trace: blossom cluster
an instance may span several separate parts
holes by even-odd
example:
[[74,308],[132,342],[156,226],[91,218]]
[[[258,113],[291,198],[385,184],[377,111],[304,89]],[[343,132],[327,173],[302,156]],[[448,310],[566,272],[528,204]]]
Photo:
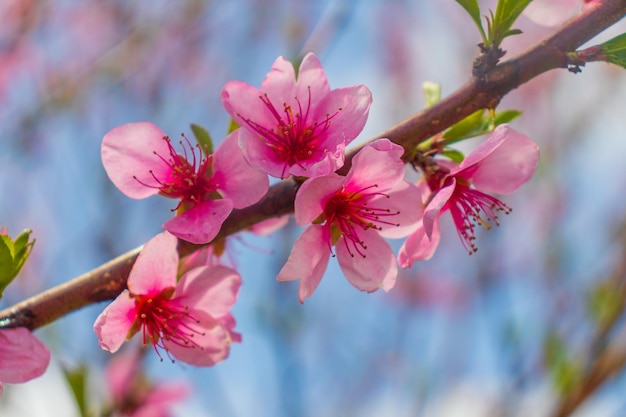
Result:
[[[238,128],[226,136],[212,153],[183,136],[177,147],[159,127],[147,122],[125,124],[109,131],[102,140],[102,161],[110,180],[130,198],[145,198],[156,194],[177,200],[172,218],[163,224],[164,231],[145,245],[128,278],[128,287],[97,319],[94,327],[102,348],[115,353],[125,340],[140,332],[143,344],[152,344],[158,355],[200,366],[211,366],[227,357],[231,343],[240,341],[230,309],[235,302],[242,279],[234,268],[222,265],[223,247],[213,241],[231,212],[257,203],[267,193],[270,176],[282,179],[293,176],[300,184],[294,203],[295,224],[304,228],[276,279],[280,281],[300,280],[298,296],[301,303],[313,294],[322,280],[331,257],[335,257],[348,282],[361,291],[392,290],[400,268],[431,257],[440,241],[439,224],[441,216],[448,212],[468,253],[476,252],[476,226],[499,225],[499,215],[512,210],[492,194],[511,194],[532,177],[538,162],[538,145],[508,125],[498,125],[488,139],[459,164],[435,157],[437,152],[421,153],[413,165],[424,175],[415,183],[404,178],[408,151],[385,137],[366,144],[355,154],[345,175],[336,173],[346,162],[345,150],[364,128],[372,101],[372,93],[363,85],[331,89],[318,57],[310,53],[303,58],[298,73],[287,59],[278,58],[258,89],[241,81],[228,81],[222,90],[222,104]],[[206,247],[181,261],[178,256],[176,238]],[[406,238],[397,255],[387,240]]]

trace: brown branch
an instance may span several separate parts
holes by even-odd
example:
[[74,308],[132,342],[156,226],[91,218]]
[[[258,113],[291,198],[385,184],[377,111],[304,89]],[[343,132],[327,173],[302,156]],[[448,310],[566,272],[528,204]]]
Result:
[[[531,79],[549,70],[567,67],[567,52],[572,52],[578,47],[623,17],[626,12],[626,0],[607,0],[599,2],[558,29],[552,36],[516,57],[496,66],[481,77],[472,77],[454,93],[433,106],[416,114],[372,139],[386,137],[408,150],[412,149],[421,142],[451,126],[479,109],[495,108],[505,94]],[[11,327],[22,326],[34,329],[49,323],[70,312],[93,303],[112,299],[126,287],[126,279],[140,249],[135,249],[85,274],[0,312],[0,327]],[[233,234],[263,220],[292,212],[297,183],[292,180],[286,180],[270,188],[267,195],[258,203],[245,209],[233,211],[222,227],[218,239]],[[192,252],[197,246],[183,243],[178,246],[182,255]],[[346,165],[340,170],[345,173],[349,169],[351,157],[357,152],[358,148],[348,153]]]

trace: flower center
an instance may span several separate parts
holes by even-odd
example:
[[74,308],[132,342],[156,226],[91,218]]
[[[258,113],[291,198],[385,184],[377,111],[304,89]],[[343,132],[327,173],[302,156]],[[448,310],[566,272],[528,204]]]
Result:
[[286,163],[281,176],[283,176],[288,167],[295,165],[305,169],[304,162],[317,158],[322,154],[327,153],[329,149],[325,147],[323,134],[330,128],[332,119],[343,109],[339,108],[334,114],[326,114],[321,121],[309,121],[312,100],[310,88],[308,86],[308,97],[304,106],[298,97],[294,97],[297,106],[295,110],[290,104],[283,103],[282,113],[277,109],[266,94],[259,95],[259,98],[272,114],[276,121],[276,125],[268,128],[248,119],[244,119],[247,125],[257,132],[265,139],[267,144],[274,152],[278,160]]
[[216,191],[217,186],[211,183],[212,171],[212,155],[203,158],[199,144],[192,145],[185,135],[181,136],[185,139],[179,141],[183,151],[182,155],[176,152],[168,136],[163,137],[168,146],[169,155],[164,156],[154,152],[161,160],[171,168],[169,178],[157,178],[153,171],[149,171],[159,186],[149,185],[134,177],[141,184],[151,188],[158,188],[160,195],[181,200],[172,211],[176,211],[180,208],[183,210],[199,202],[214,197],[220,198]]
[[188,348],[202,348],[194,339],[196,335],[205,335],[193,326],[200,323],[190,314],[188,306],[183,306],[175,299],[170,299],[173,289],[169,288],[154,296],[141,296],[135,297],[135,306],[136,316],[142,330],[142,341],[144,345],[152,343],[158,356],[162,359],[158,349],[168,350],[164,344],[165,342]]
[[475,240],[475,226],[482,225],[485,229],[490,230],[492,221],[497,226],[499,225],[498,212],[508,214],[513,210],[498,199],[472,188],[465,182],[457,178],[457,183],[453,194],[447,203],[449,209],[459,236],[465,248],[471,254],[477,252],[477,247],[474,242]]
[[358,237],[359,231],[371,229],[382,230],[383,225],[399,226],[399,224],[388,221],[386,218],[397,215],[400,211],[393,211],[388,208],[380,206],[376,207],[370,205],[371,201],[376,199],[376,203],[383,202],[379,197],[389,198],[389,195],[375,191],[379,185],[375,184],[356,191],[348,191],[344,188],[331,197],[326,204],[322,215],[331,234],[333,245],[343,234],[346,247],[351,256],[355,257],[355,253],[365,258],[367,246],[363,240]]

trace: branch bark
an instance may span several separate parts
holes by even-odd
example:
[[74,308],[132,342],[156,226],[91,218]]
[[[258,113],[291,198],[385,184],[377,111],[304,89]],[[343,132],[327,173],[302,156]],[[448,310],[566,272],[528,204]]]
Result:
[[[626,0],[605,0],[597,2],[583,13],[564,24],[553,35],[521,54],[496,66],[480,77],[473,76],[454,93],[433,106],[418,113],[385,131],[370,140],[386,137],[402,146],[406,150],[411,150],[421,142],[451,126],[479,109],[495,108],[504,95],[540,74],[556,68],[567,68],[567,52],[571,52],[596,35],[622,18],[626,12]],[[33,329],[46,325],[67,314],[84,306],[114,298],[126,288],[126,279],[141,248],[137,248],[57,287],[35,296],[0,312],[0,328],[21,326]],[[222,227],[217,239],[231,235],[263,220],[293,212],[293,202],[298,185],[296,181],[289,179],[271,187],[267,195],[255,205],[239,210],[233,211]],[[183,255],[193,252],[198,246],[179,241],[179,253]],[[349,168],[351,159],[360,148],[355,148],[348,153],[346,164],[341,171],[345,173]]]

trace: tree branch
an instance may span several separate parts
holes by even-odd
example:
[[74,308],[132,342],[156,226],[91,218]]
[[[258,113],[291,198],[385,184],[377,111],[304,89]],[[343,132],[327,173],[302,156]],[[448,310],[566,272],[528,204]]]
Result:
[[[495,108],[505,94],[533,78],[547,71],[558,68],[567,68],[567,52],[571,52],[588,40],[622,18],[626,12],[626,0],[606,0],[597,2],[591,7],[559,28],[552,36],[516,57],[498,65],[479,77],[473,76],[454,93],[433,106],[418,113],[382,133],[371,140],[385,137],[403,146],[405,150],[411,150],[421,142],[451,126],[479,109]],[[15,327],[22,326],[33,329],[43,326],[70,312],[90,304],[115,298],[126,286],[126,279],[141,248],[137,248],[112,260],[101,266],[68,282],[24,301],[0,312],[0,327]],[[263,220],[293,212],[293,203],[298,184],[293,180],[289,179],[271,187],[267,195],[255,205],[239,210],[234,210],[223,225],[217,239],[231,235]],[[200,246],[179,241],[179,251],[182,255],[190,253]],[[339,171],[345,173],[349,168],[351,159],[360,148],[354,148],[347,156],[346,165]]]

